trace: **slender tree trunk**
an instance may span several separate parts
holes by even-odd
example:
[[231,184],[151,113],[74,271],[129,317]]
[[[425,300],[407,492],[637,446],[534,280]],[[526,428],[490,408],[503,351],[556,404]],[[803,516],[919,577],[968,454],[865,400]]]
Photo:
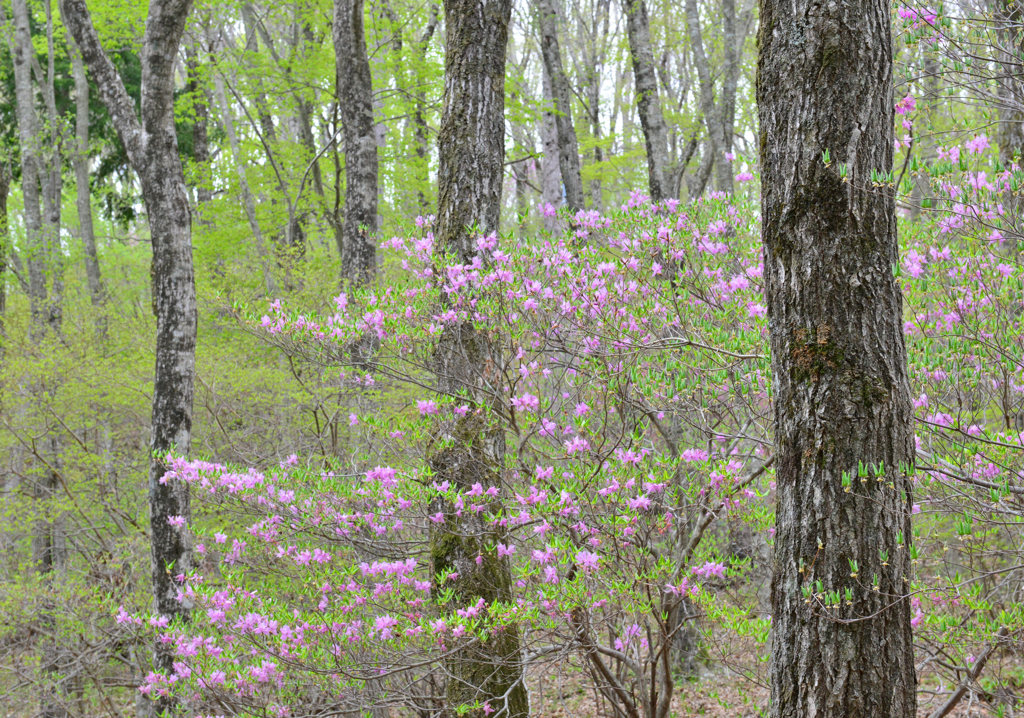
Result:
[[689,199],[694,200],[702,195],[710,178],[715,162],[714,143],[706,138],[702,145],[700,162],[695,173],[687,176],[687,188]]
[[202,70],[200,66],[201,59],[207,55],[209,51],[204,51],[201,41],[198,40],[186,47],[186,92],[191,95],[193,111],[192,141],[193,145],[193,159],[196,166],[195,186],[198,215],[197,220],[201,223],[206,223],[202,216],[202,208],[212,200],[213,196],[210,182],[209,169],[210,154],[208,133],[209,115],[209,103],[207,93],[201,78]]
[[[164,482],[169,451],[187,455],[190,447],[194,382],[197,309],[191,246],[191,215],[175,131],[173,99],[175,61],[192,0],[150,0],[141,57],[142,83],[141,118],[97,36],[85,0],[60,0],[64,21],[76,41],[139,179],[152,233],[152,297],[157,329],[149,486],[152,574],[156,613],[178,620],[189,621],[191,605],[179,597],[179,575],[188,574],[192,565],[191,537],[187,528],[177,528],[168,521],[174,517],[191,518],[187,483],[176,481]],[[171,674],[174,654],[170,645],[155,641],[154,667]],[[154,702],[155,713],[176,714],[179,709],[175,699],[164,697]]]
[[40,86],[46,112],[46,135],[40,174],[44,217],[44,232],[47,270],[50,281],[49,299],[47,307],[49,325],[56,332],[61,331],[63,304],[63,284],[64,258],[60,238],[61,216],[62,207],[61,194],[63,183],[63,130],[57,114],[55,90],[56,75],[55,62],[54,27],[51,3],[43,3],[46,20],[47,64],[45,79]]
[[[922,64],[922,82],[923,96],[919,98],[925,112],[931,112],[939,100],[939,79],[941,70],[935,54],[927,45],[921,45],[920,49],[923,55]],[[908,201],[910,209],[910,217],[915,220],[921,217],[924,201],[931,193],[931,182],[927,172],[921,171],[913,178],[913,187]],[[937,156],[937,150],[933,134],[927,130],[925,135],[920,134],[920,129],[928,126],[919,120],[916,140],[915,144],[923,165],[928,168]]]
[[669,184],[667,136],[667,131],[661,107],[650,37],[650,29],[645,0],[623,0],[627,23],[627,34],[632,60],[639,116],[645,140],[647,158],[649,191],[654,202],[660,202],[673,194]]
[[343,130],[343,143],[345,155],[345,204],[341,251],[343,277],[356,285],[371,279],[376,270],[376,249],[374,236],[377,230],[378,184],[378,160],[373,107],[372,79],[366,45],[363,12],[363,0],[335,0],[333,34],[336,57],[337,94]]
[[722,170],[717,178],[719,190],[732,194],[733,190],[733,181],[732,160],[728,159],[732,155],[735,124],[736,99],[740,69],[740,57],[745,35],[737,35],[737,21],[735,0],[721,0],[722,14],[724,63],[721,101],[722,135]]
[[[3,160],[0,164],[0,372],[2,372],[6,353],[6,305],[7,293],[6,289],[8,262],[11,247],[8,220],[8,210],[7,206],[11,180],[11,174],[7,162]],[[3,408],[2,397],[2,391],[0,391],[0,412]]]
[[572,117],[571,88],[563,67],[558,38],[558,15],[554,0],[536,0],[544,70],[549,78],[557,131],[560,169],[565,190],[566,204],[574,212],[584,208],[584,200],[577,138]]
[[48,243],[43,211],[41,184],[45,166],[41,154],[43,139],[36,109],[35,91],[32,81],[32,55],[34,51],[30,30],[27,0],[12,0],[14,35],[8,38],[10,52],[12,57],[21,168],[21,183],[24,202],[24,219],[26,236],[25,261],[27,266],[29,296],[33,328],[46,327]]
[[[542,201],[557,209],[561,204],[563,194],[559,158],[558,136],[554,110],[549,104],[545,103],[541,115],[539,127],[542,151],[540,166],[540,178]],[[558,216],[544,215],[544,228],[549,232],[556,232],[559,226]],[[550,79],[545,72],[542,78],[544,98],[550,98]]]
[[[62,291],[59,225],[60,150],[57,135],[54,90],[54,58],[52,18],[47,7],[47,73],[37,72],[47,120],[45,130],[37,115],[36,90],[31,78],[35,52],[31,35],[30,11],[26,0],[13,0],[12,5],[14,37],[9,39],[14,68],[16,114],[20,145],[29,277],[29,294],[32,318],[30,334],[38,342],[50,331],[60,332]],[[31,536],[32,561],[43,588],[38,613],[40,665],[39,696],[41,718],[63,718],[67,716],[65,675],[69,657],[57,625],[57,608],[52,586],[55,575],[64,567],[63,530],[59,509],[52,500],[59,481],[60,443],[55,429],[49,426],[37,443],[35,452],[40,458],[31,468],[33,498],[37,513]],[[40,402],[52,400],[52,390],[34,381],[29,390]],[[48,290],[47,281],[52,281],[52,290]]]
[[425,215],[429,213],[434,205],[426,190],[430,187],[428,126],[426,121],[427,107],[426,93],[425,89],[427,82],[423,72],[428,48],[438,25],[439,17],[438,6],[431,3],[429,20],[416,45],[415,62],[412,75],[414,86],[414,108],[412,117],[416,160],[417,195],[421,214]]
[[732,179],[730,166],[724,157],[726,142],[724,134],[724,125],[720,107],[716,105],[714,97],[714,87],[709,62],[705,52],[697,0],[685,0],[685,8],[688,32],[694,64],[698,76],[699,92],[699,102],[708,133],[708,141],[705,146],[706,152],[702,158],[703,162],[710,162],[714,168],[718,189],[725,191],[731,190]]
[[594,210],[601,211],[603,204],[603,195],[601,175],[601,166],[604,161],[604,150],[600,141],[603,135],[600,117],[601,95],[601,79],[602,69],[606,61],[610,20],[610,0],[597,0],[591,31],[592,48],[588,60],[586,92],[591,135],[594,141],[593,154],[593,161],[598,168],[590,182],[591,203]]
[[1014,157],[1024,157],[1024,2],[1020,0],[995,0],[996,6],[994,16],[1000,47],[998,60],[1000,72],[998,91],[1000,100],[998,141],[1001,161],[1008,167]]
[[[915,458],[906,352],[902,328],[902,294],[893,274],[898,255],[893,189],[871,186],[871,172],[893,169],[894,116],[890,6],[885,0],[863,0],[823,5],[810,0],[761,0],[757,96],[760,118],[764,260],[773,376],[777,509],[772,597],[771,708],[772,718],[910,718],[915,715],[915,673],[909,599],[912,486],[907,473]],[[833,163],[847,163],[848,183],[821,160],[826,149]],[[829,599],[828,592],[838,592],[839,606]],[[867,467],[868,477],[859,478],[859,466]]]
[[[439,134],[439,202],[436,227],[437,247],[467,264],[476,253],[475,236],[498,230],[504,158],[504,89],[506,49],[512,0],[445,0],[447,42],[443,114]],[[478,481],[491,487],[501,483],[504,463],[504,436],[502,428],[488,424],[486,408],[508,398],[495,395],[488,385],[499,381],[488,373],[501,364],[498,348],[469,322],[446,328],[439,341],[435,359],[440,391],[465,395],[475,406],[454,433],[460,439],[430,458],[430,465],[440,479],[465,488]],[[448,709],[453,713],[460,706],[485,701],[501,716],[526,718],[529,712],[518,631],[514,625],[492,633],[488,641],[469,640],[446,660]],[[504,538],[499,529],[482,520],[480,514],[458,516],[446,506],[447,522],[436,527],[432,540],[432,575],[456,573],[458,577],[444,585],[452,587],[456,606],[471,606],[481,597],[486,603],[511,600],[511,575],[507,558],[496,558],[486,547]],[[479,565],[476,561],[478,554],[486,557]]]
[[[73,156],[73,164],[76,187],[76,206],[79,223],[79,230],[83,246],[87,281],[92,305],[100,312],[106,300],[106,292],[102,279],[96,244],[92,212],[89,172],[89,88],[85,68],[80,54],[73,42],[69,42],[75,88],[76,124],[76,150]],[[105,334],[105,325],[101,316],[100,335]]]

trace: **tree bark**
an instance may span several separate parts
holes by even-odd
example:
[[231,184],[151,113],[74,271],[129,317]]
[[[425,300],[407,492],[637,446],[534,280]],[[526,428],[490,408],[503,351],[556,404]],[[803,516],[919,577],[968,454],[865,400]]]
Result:
[[336,54],[337,95],[343,130],[343,144],[345,156],[345,207],[341,241],[342,275],[348,281],[358,285],[368,281],[376,272],[376,248],[374,236],[377,230],[378,186],[378,158],[374,122],[372,79],[366,45],[363,12],[363,0],[335,0],[334,9],[333,40]]
[[208,131],[209,117],[209,103],[206,90],[202,85],[200,63],[208,51],[202,47],[202,41],[198,39],[186,46],[186,92],[191,95],[193,111],[192,142],[193,150],[193,160],[196,166],[196,175],[195,180],[197,219],[201,224],[206,224],[202,217],[202,208],[214,198],[208,175],[210,156]]
[[[0,164],[0,371],[2,371],[6,352],[6,305],[7,295],[6,286],[7,282],[8,260],[11,246],[8,219],[8,201],[11,179],[11,174],[7,162],[3,160]],[[3,407],[2,398],[0,395],[0,411]]]
[[[902,329],[902,294],[892,272],[898,260],[894,189],[872,184],[872,171],[892,171],[894,111],[889,3],[882,0],[858,0],[824,6],[811,0],[761,0],[757,94],[760,118],[764,260],[773,377],[777,504],[772,603],[772,718],[910,718],[915,715],[915,673],[909,603],[911,482],[907,475],[915,457],[906,351]],[[846,163],[849,181],[841,180],[834,163]],[[840,606],[830,605],[829,591],[839,592]],[[832,164],[827,167],[821,155],[827,149]]]
[[685,0],[685,7],[688,31],[695,68],[698,76],[699,94],[699,102],[708,132],[708,141],[705,146],[708,153],[702,158],[703,162],[711,162],[715,171],[717,189],[731,192],[732,182],[731,167],[724,157],[726,143],[721,107],[717,106],[714,99],[714,87],[709,63],[704,47],[697,0]]
[[[71,57],[75,89],[76,125],[76,150],[73,156],[76,190],[76,206],[79,223],[79,231],[83,247],[87,281],[92,305],[99,312],[106,301],[106,292],[102,279],[96,244],[92,212],[89,176],[89,88],[85,67],[77,47],[71,41],[69,49]],[[105,333],[105,325],[101,317],[99,327],[101,335]]]
[[644,135],[647,158],[649,191],[654,202],[659,202],[673,195],[669,185],[667,131],[661,107],[651,44],[649,22],[645,0],[623,0],[627,23],[627,33],[633,67],[639,117]]
[[[152,576],[156,613],[188,622],[191,605],[179,598],[178,575],[189,573],[192,565],[191,538],[187,528],[179,529],[168,522],[173,516],[190,520],[190,502],[187,484],[178,481],[164,482],[167,452],[188,453],[190,447],[194,382],[197,309],[191,246],[191,219],[186,187],[175,134],[173,98],[175,61],[192,0],[150,0],[141,54],[142,90],[140,118],[116,69],[102,48],[84,0],[59,0],[65,23],[74,38],[140,181],[152,235],[152,298],[157,327],[149,488]],[[156,669],[172,673],[173,649],[157,639],[153,652]],[[154,702],[155,713],[175,714],[179,710],[175,699],[163,697]]]
[[732,195],[733,189],[733,170],[732,161],[725,158],[732,155],[735,123],[736,99],[740,68],[740,56],[746,33],[738,36],[736,26],[737,20],[735,0],[722,0],[723,55],[724,59],[722,93],[721,100],[723,170],[718,178],[720,190]]
[[21,181],[24,204],[24,218],[26,237],[25,262],[27,266],[29,294],[33,331],[44,331],[47,324],[47,279],[49,259],[50,229],[43,211],[43,174],[47,171],[42,154],[43,139],[36,109],[35,91],[32,81],[32,58],[34,51],[30,30],[28,6],[26,0],[14,0],[12,7],[14,35],[8,38],[10,52],[12,57],[21,170]]
[[[540,167],[540,177],[541,193],[543,202],[555,208],[559,207],[563,196],[559,155],[558,134],[554,110],[549,103],[544,103],[539,127],[542,152]],[[558,230],[559,220],[557,216],[544,215],[544,226],[548,232],[553,233]],[[542,88],[545,99],[551,96],[549,75],[545,72],[542,79]]]
[[[475,236],[498,230],[504,155],[504,90],[506,49],[512,0],[445,0],[446,38],[444,103],[439,134],[439,202],[435,234],[438,248],[466,264],[476,254]],[[438,343],[435,360],[440,392],[465,395],[475,407],[456,427],[453,445],[430,457],[430,465],[440,479],[465,488],[477,482],[491,487],[501,482],[504,463],[504,437],[502,428],[488,424],[486,408],[507,400],[488,387],[499,383],[492,367],[501,366],[499,351],[486,335],[468,322],[446,328]],[[446,659],[448,708],[453,714],[458,706],[487,701],[492,709],[511,718],[527,718],[529,710],[517,627],[513,625],[493,632],[488,642],[468,641]],[[497,558],[485,548],[504,538],[500,529],[482,520],[480,514],[458,516],[447,506],[446,524],[437,525],[431,538],[433,576],[457,572],[457,578],[445,584],[454,590],[454,608],[473,605],[480,598],[489,603],[511,599],[511,575],[507,558]]]
[[431,3],[429,19],[423,33],[416,44],[415,61],[413,76],[416,89],[414,93],[414,109],[412,119],[414,127],[417,181],[419,188],[417,192],[420,210],[423,215],[428,214],[433,207],[433,203],[424,190],[430,186],[428,128],[426,120],[427,106],[425,87],[427,83],[423,70],[426,60],[427,50],[438,25],[439,17],[438,6]]
[[1004,165],[1009,166],[1014,157],[1024,156],[1024,4],[1019,0],[995,0],[996,7],[994,13],[999,44],[998,58],[999,68],[998,93],[1000,104],[998,109],[1000,122],[997,136],[999,145],[1000,159]]
[[558,37],[558,15],[554,0],[537,0],[537,7],[544,71],[550,79],[558,141],[559,165],[565,190],[566,205],[574,212],[584,208],[584,200],[578,144],[572,117],[571,90],[568,78],[563,67]]

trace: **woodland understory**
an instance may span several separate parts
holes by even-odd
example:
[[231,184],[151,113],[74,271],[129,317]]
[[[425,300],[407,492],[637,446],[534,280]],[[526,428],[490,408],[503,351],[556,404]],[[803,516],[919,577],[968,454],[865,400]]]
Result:
[[882,718],[1024,716],[1024,9],[1023,0],[967,0],[954,4],[748,0],[290,0],[281,3],[204,0],[0,0],[0,716],[56,718],[181,716],[495,718],[735,716]]

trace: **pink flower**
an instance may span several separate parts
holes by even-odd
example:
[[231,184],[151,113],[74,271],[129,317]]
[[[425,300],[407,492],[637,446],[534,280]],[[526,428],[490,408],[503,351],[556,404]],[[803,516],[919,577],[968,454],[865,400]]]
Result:
[[598,570],[599,558],[597,554],[587,551],[581,551],[576,554],[576,560],[580,567],[586,572],[592,572]]
[[683,460],[688,462],[705,461],[708,459],[708,452],[704,450],[692,448],[691,449],[687,449],[682,452],[682,456]]
[[438,413],[438,406],[434,400],[418,400],[416,403],[418,409],[421,416],[434,415]]
[[986,135],[985,134],[981,134],[965,143],[965,147],[970,154],[981,154],[986,149],[990,147],[990,144]]
[[497,546],[497,554],[499,558],[505,557],[514,555],[516,551],[515,545],[509,545],[498,543]]
[[574,412],[576,416],[582,416],[590,412],[590,406],[583,402],[581,402],[576,404]]
[[747,171],[739,173],[735,176],[735,180],[740,183],[750,181],[754,179],[754,175]]
[[527,393],[521,396],[511,398],[511,406],[518,411],[530,412],[531,411],[536,411],[539,407],[540,402],[538,396]]
[[167,522],[170,526],[177,528],[183,528],[186,523],[186,519],[182,516],[175,515],[168,517]]
[[703,566],[692,568],[692,573],[702,578],[707,579],[713,576],[720,578],[724,578],[725,576],[726,567],[720,563],[708,561]]
[[916,104],[915,98],[912,95],[908,94],[896,104],[895,109],[896,113],[902,115],[908,114],[910,112],[914,111]]

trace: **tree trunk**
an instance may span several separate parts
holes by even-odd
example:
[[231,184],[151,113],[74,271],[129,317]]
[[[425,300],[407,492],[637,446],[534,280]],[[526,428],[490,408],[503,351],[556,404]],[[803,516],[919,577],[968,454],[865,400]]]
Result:
[[[540,135],[542,154],[540,164],[540,181],[542,200],[556,209],[560,206],[563,194],[562,190],[561,171],[559,165],[558,136],[554,110],[544,102],[540,120]],[[557,216],[544,214],[543,218],[544,228],[551,233],[558,231],[559,221]],[[543,73],[542,83],[544,98],[550,98],[550,80],[547,73]]]
[[[892,272],[898,260],[894,190],[872,185],[871,171],[892,171],[894,110],[889,3],[875,0],[824,6],[811,0],[761,0],[757,89],[760,120],[764,259],[773,376],[777,509],[772,597],[772,718],[911,718],[915,713],[915,672],[909,602],[911,482],[906,475],[915,457],[906,352],[902,329],[902,294]],[[849,182],[841,181],[835,164],[847,163]],[[828,150],[833,164],[825,166],[821,153]],[[828,597],[838,591],[840,606]]]
[[708,132],[708,141],[705,146],[707,153],[702,157],[702,168],[706,162],[710,162],[715,171],[717,188],[723,191],[731,191],[732,179],[730,164],[725,161],[724,154],[726,144],[722,114],[714,99],[714,87],[709,64],[704,47],[697,0],[685,0],[685,7],[688,31],[695,68],[698,76],[699,94],[699,102]]
[[584,208],[584,200],[577,138],[572,118],[571,90],[568,78],[563,67],[558,38],[558,15],[554,0],[537,0],[537,6],[544,70],[549,78],[557,131],[560,169],[565,190],[566,204],[573,213]]
[[336,53],[337,94],[343,130],[343,144],[345,156],[345,207],[341,243],[342,275],[348,281],[358,285],[368,281],[376,272],[376,248],[374,236],[377,230],[378,184],[378,158],[374,122],[372,80],[364,30],[363,0],[335,0],[334,9],[333,40]]
[[203,49],[201,40],[196,40],[186,48],[186,92],[192,97],[193,119],[192,133],[193,159],[196,166],[195,186],[197,205],[197,220],[202,224],[206,224],[202,216],[202,210],[213,198],[209,173],[210,154],[208,133],[209,115],[209,103],[206,90],[202,85],[200,64],[209,51]]
[[[446,40],[444,107],[439,134],[439,202],[436,226],[437,247],[467,264],[476,253],[475,236],[498,230],[504,155],[504,90],[506,49],[512,0],[445,0]],[[438,343],[435,360],[440,391],[465,395],[475,406],[456,429],[456,443],[432,456],[429,463],[439,478],[462,488],[477,482],[490,487],[501,483],[505,448],[502,428],[488,424],[486,407],[508,399],[489,390],[488,383],[498,381],[490,367],[502,365],[497,349],[485,334],[468,323],[446,328]],[[511,718],[526,718],[529,712],[518,632],[514,625],[493,633],[488,642],[470,641],[446,658],[448,711],[478,701]],[[474,605],[479,597],[488,603],[511,600],[511,574],[507,559],[497,558],[484,548],[504,539],[500,529],[481,519],[480,514],[458,516],[448,507],[446,523],[437,526],[432,537],[432,575],[457,572],[457,578],[444,584],[454,589],[454,608]],[[478,565],[475,559],[479,554],[486,558]]]
[[[64,21],[76,41],[140,181],[152,235],[152,301],[157,324],[149,481],[152,575],[156,613],[188,622],[191,606],[177,597],[180,584],[176,576],[189,573],[192,565],[191,538],[187,528],[178,529],[168,521],[175,516],[190,520],[190,503],[187,484],[178,481],[164,482],[167,452],[187,454],[190,447],[194,380],[197,310],[191,247],[191,220],[186,187],[175,134],[173,98],[175,61],[192,0],[150,0],[141,58],[142,84],[141,121],[114,65],[103,50],[84,0],[60,0]],[[172,673],[173,648],[157,639],[154,652],[155,668]],[[154,703],[155,713],[177,714],[177,701],[164,696]]]
[[426,118],[427,110],[427,100],[425,88],[428,83],[424,75],[424,68],[428,49],[439,22],[438,5],[431,3],[429,10],[429,19],[423,32],[414,45],[414,58],[411,76],[413,88],[413,112],[410,119],[413,127],[415,161],[413,166],[416,177],[418,208],[421,214],[425,216],[433,210],[433,201],[428,195],[428,189],[431,184],[429,169],[429,160],[430,150]]
[[[7,206],[11,180],[11,175],[7,162],[0,162],[0,372],[2,372],[6,351],[6,305],[7,293],[6,289],[8,262],[11,246],[8,219],[8,210]],[[2,396],[0,396],[0,412],[3,408]]]
[[46,165],[41,155],[43,140],[40,123],[36,111],[35,90],[33,85],[31,64],[34,51],[30,30],[27,0],[15,0],[12,4],[14,35],[8,38],[9,48],[12,56],[21,169],[21,183],[24,202],[24,218],[26,237],[25,257],[28,273],[28,288],[33,328],[46,327],[47,277],[49,251],[48,230],[44,223],[41,185]]
[[[89,176],[89,88],[85,68],[79,51],[72,41],[69,45],[75,86],[76,120],[76,151],[73,156],[73,163],[76,187],[76,205],[81,239],[83,246],[87,281],[92,306],[99,311],[106,300],[106,291],[102,279],[95,238],[92,212]],[[105,335],[105,325],[101,317],[100,333]]]
[[654,203],[673,196],[668,182],[669,174],[667,170],[668,153],[667,144],[667,131],[661,107],[651,45],[649,22],[645,0],[624,0],[624,9],[627,21],[627,34],[632,60],[639,116],[645,140],[647,159],[649,192]]
[[737,36],[735,0],[722,0],[723,53],[724,61],[721,103],[722,133],[723,142],[722,149],[722,171],[718,176],[719,190],[732,194],[734,181],[732,161],[727,157],[732,156],[735,121],[736,99],[740,69],[740,57],[745,35]]
[[1001,47],[998,56],[1000,74],[998,86],[1000,102],[999,111],[1000,123],[998,137],[1001,161],[1007,166],[1015,156],[1024,155],[1024,14],[1024,4],[1019,0],[996,0],[995,16],[997,32]]

